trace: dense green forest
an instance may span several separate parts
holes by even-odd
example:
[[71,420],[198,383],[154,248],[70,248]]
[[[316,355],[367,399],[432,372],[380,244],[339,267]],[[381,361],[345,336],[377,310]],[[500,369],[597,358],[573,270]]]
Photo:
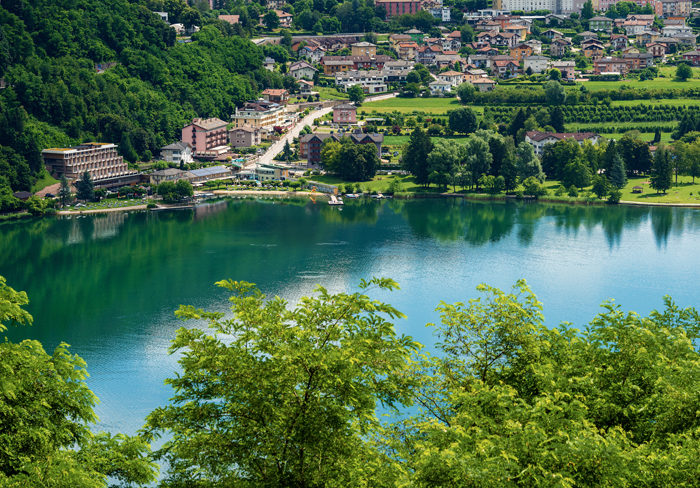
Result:
[[[147,158],[162,146],[179,139],[181,128],[194,116],[228,118],[235,107],[268,87],[283,87],[283,76],[262,69],[263,51],[241,35],[243,31],[213,17],[205,19],[182,0],[169,0],[153,6],[142,0],[8,0],[0,4],[0,77],[7,87],[0,90],[0,187],[9,184],[14,191],[29,190],[42,171],[41,149],[48,147],[79,143],[88,140],[119,143],[133,155]],[[193,35],[191,44],[176,41],[175,31],[150,10],[155,7],[168,11],[170,23],[200,21],[201,31]],[[117,63],[112,67],[99,73],[95,64]]]

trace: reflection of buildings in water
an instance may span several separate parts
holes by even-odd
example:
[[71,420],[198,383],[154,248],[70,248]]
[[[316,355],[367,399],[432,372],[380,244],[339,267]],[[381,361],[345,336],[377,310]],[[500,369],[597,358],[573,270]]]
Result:
[[228,201],[224,199],[214,202],[195,206],[194,211],[195,209],[194,219],[197,220],[205,218],[213,215],[222,211],[226,209]]
[[111,212],[103,214],[98,214],[91,216],[72,216],[66,241],[67,246],[80,243],[85,240],[98,239],[109,239],[117,236],[119,228],[123,225],[127,217],[126,212]]

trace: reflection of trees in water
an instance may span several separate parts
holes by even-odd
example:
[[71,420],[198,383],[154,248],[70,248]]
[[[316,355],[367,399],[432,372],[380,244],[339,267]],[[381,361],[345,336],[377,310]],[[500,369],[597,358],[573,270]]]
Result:
[[651,213],[651,225],[658,247],[665,247],[674,222],[673,208],[660,207],[653,210],[655,211]]
[[403,208],[403,215],[413,231],[417,236],[447,241],[453,241],[463,239],[476,245],[482,245],[488,242],[496,242],[509,234],[514,224],[514,207],[502,203],[486,204],[458,199],[423,200],[407,203]]
[[349,224],[355,224],[359,223],[370,224],[374,224],[378,221],[379,215],[378,211],[382,207],[382,203],[368,198],[361,198],[355,200],[347,199],[342,207],[328,205],[325,200],[319,202],[321,215],[326,222]]

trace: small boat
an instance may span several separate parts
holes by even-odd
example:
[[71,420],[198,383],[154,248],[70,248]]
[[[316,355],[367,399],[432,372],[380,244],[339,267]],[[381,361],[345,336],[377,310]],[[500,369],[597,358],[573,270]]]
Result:
[[347,198],[354,199],[359,198],[359,195],[357,194],[346,194],[345,197]]
[[330,195],[329,205],[342,205],[345,203],[341,200],[343,199],[339,199],[334,195]]

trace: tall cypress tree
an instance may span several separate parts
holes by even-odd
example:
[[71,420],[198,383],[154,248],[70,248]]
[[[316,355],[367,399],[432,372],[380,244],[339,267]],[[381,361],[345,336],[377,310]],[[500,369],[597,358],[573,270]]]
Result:
[[608,176],[612,170],[613,165],[615,156],[617,153],[617,146],[615,141],[611,140],[607,147],[606,151],[603,158],[603,168]]
[[517,137],[518,131],[523,128],[528,116],[527,114],[521,107],[516,113],[510,124],[508,128],[507,133],[513,137]]
[[417,183],[425,186],[428,182],[428,166],[427,161],[429,153],[433,150],[433,144],[429,135],[419,127],[412,132],[408,143],[403,152],[402,164],[405,170],[409,171],[415,178]]

